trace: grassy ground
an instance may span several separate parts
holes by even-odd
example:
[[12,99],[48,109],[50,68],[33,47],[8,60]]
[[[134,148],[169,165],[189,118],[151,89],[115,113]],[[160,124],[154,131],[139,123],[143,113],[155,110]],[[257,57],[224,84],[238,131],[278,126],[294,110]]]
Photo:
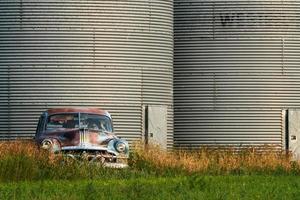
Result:
[[126,179],[96,180],[57,181],[17,182],[19,183],[0,184],[0,191],[1,199],[92,199],[145,199],[199,199],[207,200],[214,199],[222,199],[235,200],[240,199],[244,200],[251,199],[264,199],[269,200],[274,199],[299,199],[300,195],[300,178],[295,176],[238,176],[229,175],[225,176],[198,176],[167,178],[136,178]]
[[166,152],[154,147],[144,148],[136,147],[129,161],[130,168],[121,170],[103,168],[99,166],[66,160],[60,155],[54,155],[39,149],[31,143],[13,142],[0,143],[0,199],[131,199],[240,199],[300,199],[300,163],[291,161],[290,155],[285,152],[279,152],[269,147],[264,149],[250,148],[238,152],[232,149],[200,149],[196,151],[180,151]]

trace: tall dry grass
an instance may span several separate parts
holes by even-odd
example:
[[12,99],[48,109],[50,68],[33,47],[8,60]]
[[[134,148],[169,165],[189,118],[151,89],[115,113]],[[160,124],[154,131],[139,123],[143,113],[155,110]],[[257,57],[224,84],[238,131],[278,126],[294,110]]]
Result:
[[120,176],[114,172],[110,170],[103,170],[101,166],[97,166],[97,167],[86,162],[77,162],[73,160],[64,158],[62,154],[54,154],[42,149],[38,148],[35,143],[27,141],[12,141],[8,142],[0,142],[0,182],[17,181],[25,181],[51,179],[60,179],[67,180],[82,179],[86,179],[101,178],[106,177],[106,174],[110,174],[115,177]]
[[56,173],[60,173],[59,167],[59,163],[61,163],[61,156],[55,156],[44,150],[38,148],[33,142],[25,141],[10,141],[8,142],[0,142],[0,181],[4,182],[7,181],[30,180],[41,179],[39,178],[43,176],[54,177]]
[[129,160],[130,168],[125,170],[107,169],[100,166],[82,162],[78,162],[71,160],[67,160],[60,154],[52,154],[47,151],[40,149],[32,142],[20,141],[13,141],[9,142],[0,142],[0,182],[17,181],[24,181],[52,179],[66,180],[81,179],[109,179],[114,178],[121,179],[125,179],[141,177],[166,176],[177,176],[189,174],[212,174],[216,175],[223,174],[254,174],[258,173],[267,174],[300,174],[299,162],[295,162],[291,161],[291,155],[269,147],[249,148],[238,151],[232,148],[201,148],[197,150],[181,150],[165,151],[153,145],[148,145],[145,149],[143,145],[136,145]]
[[171,169],[179,171],[184,171],[190,173],[221,174],[241,174],[264,173],[295,174],[299,174],[300,163],[292,160],[291,154],[284,151],[280,151],[275,147],[270,146],[250,147],[243,149],[239,149],[228,147],[218,148],[204,147],[197,150],[176,150],[169,152],[162,150],[158,146],[151,145],[145,148],[139,144],[135,144],[135,150],[132,166],[154,168],[160,171],[162,170]]

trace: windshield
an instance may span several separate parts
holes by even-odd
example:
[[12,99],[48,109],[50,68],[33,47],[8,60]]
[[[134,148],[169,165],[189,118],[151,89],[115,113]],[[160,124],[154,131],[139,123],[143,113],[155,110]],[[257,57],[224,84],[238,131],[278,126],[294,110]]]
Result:
[[[46,130],[50,130],[62,128],[66,129],[83,128],[91,130],[99,131],[104,132],[111,132],[113,131],[112,124],[110,118],[109,118],[105,116],[93,114],[80,113],[80,121],[79,118],[79,114],[77,113],[68,113],[64,114],[57,114],[49,116],[47,120]],[[80,127],[79,124],[79,120],[80,122]]]
[[81,128],[85,128],[91,130],[99,131],[104,132],[112,132],[112,126],[111,121],[108,117],[99,115],[81,113],[80,116],[80,126]]
[[71,129],[75,128],[79,128],[78,119],[78,114],[56,114],[48,117],[46,128],[48,130],[56,129],[61,128]]

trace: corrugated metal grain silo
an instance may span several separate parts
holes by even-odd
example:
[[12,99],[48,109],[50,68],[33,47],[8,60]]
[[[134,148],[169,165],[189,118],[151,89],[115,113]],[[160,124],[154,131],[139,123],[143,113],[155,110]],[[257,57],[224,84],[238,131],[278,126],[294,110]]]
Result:
[[175,117],[174,122],[175,126],[174,141],[177,146],[222,145],[246,145],[273,144],[285,147],[287,139],[285,109],[300,108],[300,2],[284,0],[251,1],[245,0],[175,0],[174,5],[175,24],[174,83],[174,99]]
[[117,134],[131,141],[143,137],[143,108],[149,106],[161,106],[167,108],[168,126],[168,146],[172,146],[173,139],[172,132],[172,123],[173,113],[172,109],[173,95],[172,91],[173,73],[172,61],[173,57],[173,0],[82,0],[0,0],[0,7],[0,135],[1,139],[10,138],[30,138],[34,132],[38,117],[42,111],[48,108],[69,106],[98,107],[106,109],[112,113]]

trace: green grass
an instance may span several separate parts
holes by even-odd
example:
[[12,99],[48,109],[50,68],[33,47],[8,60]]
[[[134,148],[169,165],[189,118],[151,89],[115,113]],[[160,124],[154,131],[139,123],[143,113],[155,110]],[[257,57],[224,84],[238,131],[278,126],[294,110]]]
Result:
[[20,182],[4,184],[0,184],[0,193],[1,199],[80,199],[118,199],[122,200],[127,199],[142,199],[146,200],[151,199],[201,199],[205,200],[216,199],[240,200],[265,199],[269,200],[274,199],[300,199],[300,177],[294,176],[235,176],[231,175],[223,176],[198,176],[171,177],[159,178],[155,177],[149,178],[137,178],[121,179],[99,180],[55,181],[56,180],[29,182]]
[[285,152],[255,152],[255,149],[248,149],[239,153],[229,151],[204,149],[197,151],[178,151],[166,152],[156,148],[136,149],[129,160],[130,168],[120,170],[116,169],[103,168],[98,165],[82,162],[65,160],[63,156],[50,154],[37,148],[31,143],[18,142],[0,143],[0,199],[104,199],[202,199],[206,200],[213,199],[227,199],[231,200],[240,199],[300,199],[300,162],[291,162],[290,155]]

